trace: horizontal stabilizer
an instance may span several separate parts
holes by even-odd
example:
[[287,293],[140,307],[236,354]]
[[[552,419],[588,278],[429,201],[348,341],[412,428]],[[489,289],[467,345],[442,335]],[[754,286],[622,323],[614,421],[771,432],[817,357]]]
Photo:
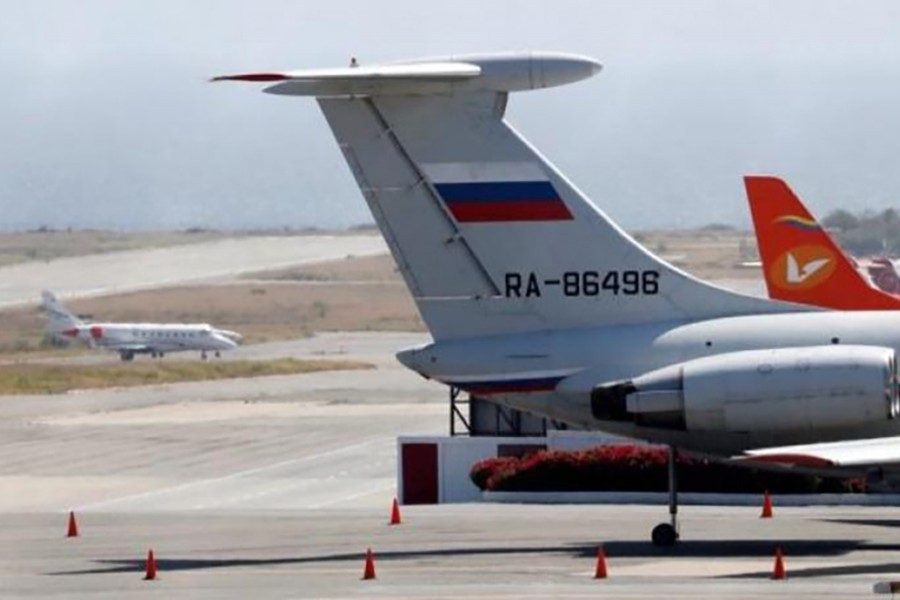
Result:
[[505,92],[537,89],[570,83],[592,76],[600,70],[600,64],[589,58],[571,54],[522,52],[523,53],[459,56],[366,66],[359,66],[354,62],[350,67],[291,71],[270,71],[213,77],[212,81],[235,81],[277,84],[264,89],[269,93],[281,95],[314,96],[320,97],[453,94],[463,92]]
[[464,79],[478,76],[482,70],[476,65],[459,62],[436,62],[432,63],[361,66],[341,68],[301,70],[297,71],[252,73],[214,77],[211,81],[235,81],[258,82],[293,81],[330,81],[374,80],[415,80],[432,81]]

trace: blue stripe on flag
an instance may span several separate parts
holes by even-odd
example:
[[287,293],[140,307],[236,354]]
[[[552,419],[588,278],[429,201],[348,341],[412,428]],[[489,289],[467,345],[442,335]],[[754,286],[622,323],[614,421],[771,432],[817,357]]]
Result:
[[530,181],[526,182],[490,182],[443,183],[435,184],[435,188],[446,202],[464,201],[471,202],[475,201],[492,202],[515,201],[560,201],[559,196],[549,181]]

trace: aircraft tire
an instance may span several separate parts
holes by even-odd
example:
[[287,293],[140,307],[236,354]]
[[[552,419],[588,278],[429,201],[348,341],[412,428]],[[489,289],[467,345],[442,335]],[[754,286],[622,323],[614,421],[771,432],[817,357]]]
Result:
[[654,546],[661,547],[670,547],[674,546],[678,539],[678,535],[673,526],[668,523],[662,523],[653,528],[651,535],[651,538]]

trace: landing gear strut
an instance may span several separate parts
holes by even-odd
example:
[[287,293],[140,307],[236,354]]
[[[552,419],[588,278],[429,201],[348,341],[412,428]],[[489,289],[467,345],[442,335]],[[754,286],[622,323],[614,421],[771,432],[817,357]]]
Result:
[[207,355],[206,351],[201,351],[201,359],[203,360],[207,360]]
[[677,470],[676,466],[677,456],[677,451],[674,446],[670,446],[668,450],[668,482],[670,522],[657,525],[652,531],[651,536],[654,545],[660,547],[670,547],[675,545],[679,538],[677,519],[678,506],[677,489]]

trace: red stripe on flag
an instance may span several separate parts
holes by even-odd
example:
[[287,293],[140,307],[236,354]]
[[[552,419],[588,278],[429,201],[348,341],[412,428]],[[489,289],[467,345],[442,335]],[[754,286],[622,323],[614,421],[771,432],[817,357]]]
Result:
[[549,221],[572,220],[573,216],[566,206],[562,201],[543,202],[526,200],[511,202],[507,201],[499,202],[465,202],[455,201],[447,205],[456,220],[460,222],[502,222],[525,221]]

